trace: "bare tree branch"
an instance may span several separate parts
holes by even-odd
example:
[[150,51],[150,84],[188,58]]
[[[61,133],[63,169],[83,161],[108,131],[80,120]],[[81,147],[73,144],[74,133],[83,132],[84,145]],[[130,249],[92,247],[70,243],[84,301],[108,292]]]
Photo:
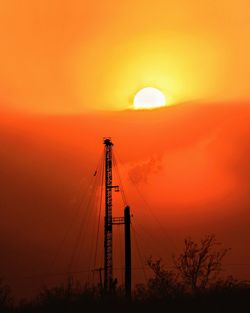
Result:
[[184,245],[184,249],[178,258],[174,258],[175,267],[179,273],[182,279],[186,286],[194,292],[195,291],[206,288],[208,284],[215,280],[222,268],[222,260],[228,251],[230,249],[224,249],[218,250],[216,249],[220,244],[216,239],[214,235],[208,235],[197,244],[192,239],[186,239]]

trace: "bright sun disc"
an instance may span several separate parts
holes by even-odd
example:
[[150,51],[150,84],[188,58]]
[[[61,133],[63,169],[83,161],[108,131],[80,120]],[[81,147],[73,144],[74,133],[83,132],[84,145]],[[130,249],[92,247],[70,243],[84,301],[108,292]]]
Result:
[[134,109],[151,109],[165,106],[166,104],[166,99],[164,94],[158,89],[150,87],[146,87],[148,88],[144,88],[137,92],[134,98]]

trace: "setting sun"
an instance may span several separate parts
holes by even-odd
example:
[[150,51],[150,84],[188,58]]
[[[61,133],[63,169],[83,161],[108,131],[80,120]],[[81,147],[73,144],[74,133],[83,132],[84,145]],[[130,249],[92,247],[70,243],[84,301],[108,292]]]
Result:
[[166,104],[166,99],[164,94],[158,89],[150,87],[149,87],[141,89],[137,92],[134,98],[134,109],[151,109],[165,106]]

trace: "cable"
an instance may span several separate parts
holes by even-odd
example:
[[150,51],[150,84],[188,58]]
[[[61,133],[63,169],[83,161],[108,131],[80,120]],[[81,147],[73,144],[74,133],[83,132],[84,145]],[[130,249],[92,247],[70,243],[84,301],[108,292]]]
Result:
[[[132,224],[131,225],[132,230],[134,233],[134,237],[137,250],[138,256],[139,256],[139,260],[141,264],[141,267],[143,271],[145,282],[147,282],[147,277],[144,265],[142,259],[141,253],[138,243],[136,235],[136,232]],[[145,256],[144,257],[146,260]]]
[[[95,244],[91,244],[91,240],[93,240],[94,236],[94,231],[95,227],[91,225],[92,217],[95,211],[96,207],[96,197],[97,189],[99,181],[99,173],[96,177],[96,181],[89,199],[89,203],[87,205],[87,209],[86,207],[87,212],[86,216],[85,223],[83,223],[80,229],[78,240],[78,245],[77,249],[75,253],[75,259],[81,260],[81,256],[83,251],[87,251],[87,247],[84,247],[85,245],[86,238],[90,238],[90,249],[89,253],[90,257],[88,258],[89,262],[89,270],[91,266],[91,257],[92,251],[91,247],[95,246],[93,245]],[[92,230],[92,234],[90,236],[89,233],[89,229]],[[88,279],[89,281],[89,277],[88,275]]]
[[98,225],[97,230],[96,243],[95,248],[94,261],[93,280],[94,282],[94,277],[96,266],[97,255],[98,247],[99,238],[100,228],[101,215],[102,203],[103,195],[104,177],[104,160],[102,165],[101,180],[100,197],[100,203],[98,217]]
[[[124,264],[124,260],[123,256],[124,256],[122,249],[122,239],[121,241],[122,235],[122,231],[121,227],[119,227],[118,232],[118,236],[120,253],[121,265],[122,269],[126,268],[125,267]],[[122,280],[122,284],[124,284],[124,271],[122,271],[121,280]]]
[[[133,217],[133,224],[135,229],[136,227],[136,232],[137,234],[140,238],[143,243],[146,243],[147,249],[147,251],[151,247],[153,246],[155,249],[155,241],[150,234],[150,232],[144,226],[142,223],[139,223],[139,219],[135,219],[137,218],[134,216]],[[139,234],[139,227],[142,232],[143,230],[143,234]],[[149,253],[152,254],[152,252]],[[151,243],[152,245],[149,244]]]
[[162,224],[154,213],[151,207],[144,197],[136,184],[131,180],[133,184],[134,185],[137,192],[140,196],[144,203],[146,208],[147,208],[152,217],[155,219],[156,223],[157,223],[164,234],[164,235],[168,237],[169,241],[172,245],[175,251],[176,252],[177,252],[177,248],[176,245],[173,240],[168,234],[168,232],[164,226]]
[[[158,225],[159,227],[160,230],[161,228],[162,235],[167,236],[167,237],[175,252],[176,254],[178,251],[177,247],[174,241],[168,233],[168,230],[164,227],[160,221],[154,213],[154,211],[144,197],[138,187],[133,180],[130,174],[128,173],[129,178],[135,189],[137,193],[141,199],[144,203],[144,207],[147,208],[148,213],[151,215]],[[120,162],[121,163],[119,156],[116,151],[116,157]],[[167,250],[169,249],[168,245],[167,247],[166,245]],[[144,209],[142,212],[145,213]],[[165,245],[165,240],[164,243]]]
[[117,173],[117,176],[119,184],[122,197],[122,199],[125,207],[126,204],[127,206],[127,202],[125,194],[124,189],[122,182],[121,177],[119,170],[118,163],[117,165],[116,155],[114,151],[113,152],[113,163]]
[[51,270],[54,268],[56,261],[62,250],[64,244],[69,235],[72,228],[74,224],[75,219],[76,219],[80,212],[80,207],[81,209],[82,204],[87,197],[87,196],[92,185],[94,180],[94,176],[91,176],[88,183],[88,187],[85,193],[82,193],[78,204],[77,202],[74,208],[75,213],[69,226],[65,232],[63,237],[57,249],[54,257],[50,266]]
[[98,169],[102,160],[102,158],[103,152],[97,166],[97,170],[95,171],[94,178],[95,178],[94,185],[89,187],[90,190],[92,188],[89,199],[86,206],[85,213],[82,218],[81,221],[80,225],[80,229],[77,237],[75,243],[73,250],[68,266],[68,272],[70,272],[73,264],[76,257],[77,251],[81,242],[82,233],[84,228],[83,226],[87,223],[87,219],[88,219],[90,213],[89,210],[91,202],[93,199],[92,195],[94,192],[97,185],[97,179],[98,175],[95,174],[100,172],[98,170]]
[[[98,198],[97,193],[95,199],[96,201],[95,210],[92,211],[95,212],[96,210],[97,222],[97,226],[93,225],[92,229],[92,233],[90,236],[90,241],[93,240],[93,243],[90,242],[90,247],[89,267],[90,271],[92,267],[93,277],[94,280],[94,275],[96,266],[95,266],[97,254],[98,245],[100,229],[101,211],[102,206],[103,186],[103,171],[104,163],[102,160],[99,173],[100,173],[100,177],[98,177],[98,181],[99,183],[97,187],[100,187],[100,195],[99,204],[97,200]],[[96,241],[93,239],[96,237]],[[95,237],[95,232],[96,234],[96,236]],[[95,218],[94,221],[95,223]],[[93,259],[93,264],[92,262]],[[89,275],[88,278],[89,280]]]
[[[32,280],[40,278],[43,279],[51,277],[64,276],[72,275],[77,274],[88,273],[89,271],[89,269],[79,269],[79,270],[68,272],[57,272],[44,275],[26,276],[20,277],[10,277],[8,276],[4,277],[5,279],[19,281]],[[143,267],[132,267],[132,270],[137,271],[139,271],[143,270]],[[119,271],[124,271],[124,267],[115,267],[112,269]],[[91,271],[92,273],[92,270]]]

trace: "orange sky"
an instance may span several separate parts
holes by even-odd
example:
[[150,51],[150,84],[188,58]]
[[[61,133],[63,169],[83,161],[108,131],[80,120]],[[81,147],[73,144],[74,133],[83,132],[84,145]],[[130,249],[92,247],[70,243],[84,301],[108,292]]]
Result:
[[121,110],[130,107],[135,92],[142,87],[149,85],[161,88],[165,92],[171,103],[201,99],[226,100],[245,100],[250,98],[248,79],[250,47],[249,41],[250,33],[250,6],[247,0],[200,1],[196,0],[172,1],[159,0],[119,1],[48,0],[38,1],[22,0],[10,0],[0,2],[0,34],[1,38],[0,61],[0,98],[5,107],[21,110],[64,113],[90,110],[115,109]]
[[[0,234],[1,248],[0,267],[9,282],[25,295],[41,283],[40,275],[51,270],[51,261],[69,223],[73,220],[76,193],[85,194],[89,177],[93,174],[102,146],[102,136],[111,136],[121,160],[121,172],[138,229],[142,239],[139,243],[145,255],[161,256],[169,262],[172,254],[178,252],[185,237],[192,236],[197,239],[211,232],[216,234],[219,240],[232,249],[226,263],[239,265],[227,268],[228,272],[250,280],[248,268],[239,264],[250,263],[249,204],[250,91],[249,84],[250,60],[250,1],[196,1],[192,0],[176,1],[131,1],[54,1],[10,0],[0,2],[0,170]],[[165,94],[172,106],[150,111],[130,111],[135,92],[146,86],[159,87]],[[58,271],[65,270],[78,229],[77,224],[56,263]],[[165,228],[160,230],[148,210],[148,204]],[[89,257],[83,254],[78,261],[78,267],[84,268]],[[16,280],[20,275],[36,277],[31,281]],[[139,266],[138,255],[133,266]],[[137,188],[145,200],[140,199]],[[85,205],[80,213],[85,215]]]
[[[249,204],[249,153],[250,141],[249,122],[250,116],[249,103],[235,103],[222,104],[189,103],[151,111],[136,111],[68,116],[3,114],[0,119],[0,155],[1,175],[0,186],[1,202],[0,235],[2,248],[0,261],[4,279],[11,284],[19,295],[29,295],[44,283],[56,283],[66,276],[53,277],[45,276],[49,273],[65,273],[79,230],[80,217],[86,216],[86,201],[80,206],[79,219],[75,220],[75,213],[81,196],[88,198],[88,184],[95,171],[97,162],[103,149],[102,138],[104,134],[111,135],[115,144],[114,148],[119,157],[119,165],[128,202],[131,206],[133,217],[132,223],[136,230],[143,260],[151,255],[163,258],[164,262],[170,263],[172,254],[180,252],[184,237],[190,236],[197,240],[209,233],[214,233],[224,246],[232,248],[226,260],[225,270],[224,274],[232,274],[245,279],[249,279],[249,266],[245,265],[250,263]],[[81,245],[72,268],[74,271],[85,269],[92,260],[90,253],[91,243],[95,238],[91,224],[96,227],[98,218],[92,214],[92,219],[86,223],[83,232],[88,239]],[[133,235],[133,268],[141,268]],[[134,271],[134,282],[145,282],[140,272]],[[114,216],[122,216],[122,205],[114,207]],[[67,240],[61,246],[65,233]],[[103,260],[99,250],[99,263]],[[51,266],[56,254],[56,262]],[[87,279],[81,275],[79,279]],[[115,234],[115,243],[118,238]]]

